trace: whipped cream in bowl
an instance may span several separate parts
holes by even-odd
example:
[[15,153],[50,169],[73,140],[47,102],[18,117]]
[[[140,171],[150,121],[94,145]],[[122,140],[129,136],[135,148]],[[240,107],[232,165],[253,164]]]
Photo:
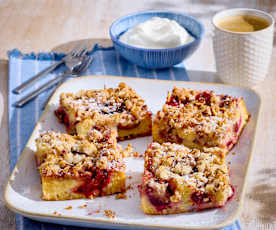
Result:
[[194,37],[190,35],[188,31],[178,23],[174,20],[171,20],[167,18],[156,17],[152,17],[152,18],[131,28],[122,34],[119,38],[120,41],[129,45],[141,48],[154,49],[158,49],[173,48],[184,45],[194,40]]
[[157,69],[167,68],[180,63],[194,53],[197,48],[198,48],[204,34],[204,28],[200,21],[189,15],[177,12],[163,11],[144,11],[121,17],[113,22],[109,30],[111,39],[115,49],[119,54],[131,63],[144,68]]

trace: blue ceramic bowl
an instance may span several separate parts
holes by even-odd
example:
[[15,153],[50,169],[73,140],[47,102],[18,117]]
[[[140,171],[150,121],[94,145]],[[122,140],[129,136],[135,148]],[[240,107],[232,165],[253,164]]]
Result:
[[[164,11],[146,11],[136,13],[120,18],[113,22],[110,28],[110,34],[113,44],[115,48],[120,54],[122,56],[129,61],[142,67],[147,68],[157,69],[170,67],[177,64],[181,62],[185,59],[192,55],[199,45],[204,33],[204,28],[202,24],[195,18],[191,16],[184,14],[172,12]],[[195,39],[191,42],[187,44],[175,48],[159,49],[151,49],[139,48],[132,46],[126,44],[119,41],[119,36],[129,29],[138,24],[150,19],[155,16],[163,18],[167,18],[173,20],[177,22],[187,30]]]

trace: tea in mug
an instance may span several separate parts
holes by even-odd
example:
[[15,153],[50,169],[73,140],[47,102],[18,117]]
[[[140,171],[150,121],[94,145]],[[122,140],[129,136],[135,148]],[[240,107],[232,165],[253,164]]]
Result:
[[232,16],[227,16],[221,19],[217,24],[217,26],[225,30],[231,31],[234,32],[251,32],[258,31],[264,29],[270,25],[268,21],[264,18],[253,15],[230,15]]

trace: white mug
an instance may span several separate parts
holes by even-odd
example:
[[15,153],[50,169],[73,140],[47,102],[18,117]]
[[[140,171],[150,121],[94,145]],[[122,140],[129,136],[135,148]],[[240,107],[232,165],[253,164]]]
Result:
[[[238,8],[236,9],[230,9],[219,12],[213,18],[212,22],[215,28],[214,32],[213,43],[217,72],[218,75],[221,80],[226,83],[242,86],[253,86],[264,80],[267,74],[269,67],[273,45],[274,21],[273,17],[269,14],[259,10],[242,8]],[[250,32],[232,32],[219,27],[218,22],[225,17],[234,15],[254,15],[265,19],[269,24],[269,26],[261,30]]]

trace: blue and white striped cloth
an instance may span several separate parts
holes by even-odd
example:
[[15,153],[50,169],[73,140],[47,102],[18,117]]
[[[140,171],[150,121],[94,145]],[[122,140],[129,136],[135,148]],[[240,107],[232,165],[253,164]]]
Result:
[[[42,105],[51,92],[51,90],[46,91],[40,95],[34,100],[27,104],[22,108],[16,108],[12,105],[24,95],[16,95],[11,92],[17,86],[24,82],[32,76],[48,66],[64,57],[64,54],[51,53],[27,54],[23,54],[17,50],[13,50],[8,52],[9,60],[9,125],[11,164],[11,169],[13,169],[32,131],[42,112]],[[108,48],[101,48],[96,45],[90,55],[94,55],[94,59],[90,67],[83,75],[112,75],[169,80],[179,80],[190,81],[183,64],[181,64],[172,68],[161,70],[150,70],[141,68],[128,62],[117,54],[112,47]],[[53,224],[43,223],[31,220],[20,215],[17,215],[17,230],[58,230],[81,229],[84,228],[71,227],[67,227]],[[31,90],[35,89],[44,82],[53,78],[64,71],[64,67],[59,67],[54,73],[50,74],[34,86]],[[224,228],[224,230],[240,230],[241,228],[237,220],[234,224],[228,227]],[[25,92],[29,93],[30,91]]]

